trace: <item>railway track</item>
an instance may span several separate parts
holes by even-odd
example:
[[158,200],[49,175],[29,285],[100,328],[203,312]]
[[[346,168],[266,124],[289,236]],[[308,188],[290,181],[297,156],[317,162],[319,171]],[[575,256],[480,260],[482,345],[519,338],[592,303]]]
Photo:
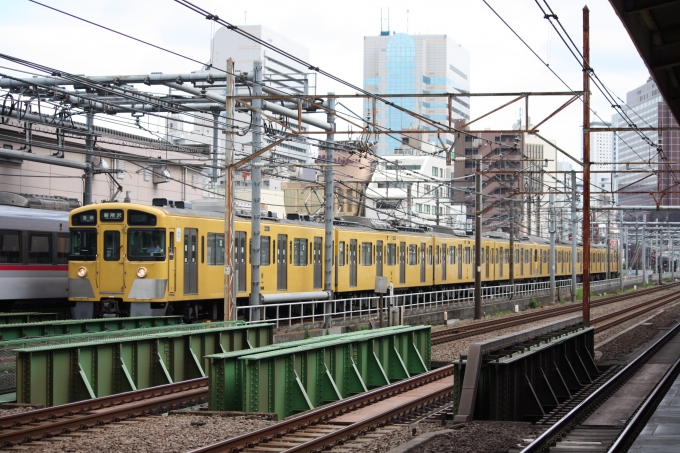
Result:
[[0,447],[6,448],[23,443],[41,440],[47,440],[55,436],[86,430],[95,426],[132,419],[141,416],[162,413],[174,408],[199,405],[207,402],[208,390],[208,378],[198,378],[191,380],[99,398],[0,417]]
[[334,451],[357,451],[351,444],[361,436],[372,436],[385,434],[393,429],[389,425],[407,423],[411,420],[437,413],[449,404],[452,398],[453,384],[453,366],[449,365],[411,378],[302,413],[265,428],[194,450],[193,453],[276,451],[297,452],[318,452],[335,447]]
[[[680,340],[678,336],[680,325],[678,324],[637,358],[626,366],[615,369],[609,374],[609,379],[588,390],[587,395],[567,410],[558,410],[560,417],[547,416],[542,422],[551,426],[540,436],[521,452],[523,453],[585,451],[596,453],[603,452],[626,452],[680,372]],[[641,405],[622,404],[622,400],[630,400],[631,395],[645,397]]]
[[[499,319],[494,319],[473,324],[438,330],[432,332],[432,345],[441,344],[466,338],[473,336],[523,324],[581,311],[581,306],[560,306],[534,313],[524,313],[513,315]],[[630,313],[630,319],[639,315],[638,311],[642,309],[648,310],[663,305],[674,298],[678,297],[677,293],[670,295],[662,296],[636,306],[627,308],[615,313],[592,320],[594,323],[617,317],[625,313]],[[592,303],[591,307],[603,306],[622,301],[633,297],[637,297],[680,286],[680,282],[660,287],[649,288],[631,293],[623,294],[604,298]],[[615,320],[605,326],[596,326],[596,332],[602,331],[624,321]]]

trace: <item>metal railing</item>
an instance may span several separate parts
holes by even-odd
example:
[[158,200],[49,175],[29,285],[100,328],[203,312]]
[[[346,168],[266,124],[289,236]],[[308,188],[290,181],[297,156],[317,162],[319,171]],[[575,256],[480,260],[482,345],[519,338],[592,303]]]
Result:
[[[259,310],[259,322],[276,323],[277,328],[309,323],[322,323],[330,316],[331,325],[340,323],[365,322],[378,314],[379,295],[326,301],[316,301],[294,302],[237,307],[237,315],[246,320],[253,319],[253,313]],[[464,289],[446,290],[384,296],[384,307],[403,307],[408,315],[431,311],[437,308],[454,309],[474,306],[474,287]],[[482,286],[482,305],[490,305],[498,302],[550,295],[550,282],[543,281],[534,283],[521,283],[513,285]],[[609,280],[591,281],[591,292],[617,291],[620,287],[619,277]],[[571,299],[571,279],[556,281],[559,299]],[[635,285],[642,285],[643,275],[626,275],[623,279],[624,288]],[[671,273],[664,273],[661,278],[666,279],[673,278]],[[582,283],[577,283],[577,289],[582,288]],[[650,274],[647,281],[654,282]]]

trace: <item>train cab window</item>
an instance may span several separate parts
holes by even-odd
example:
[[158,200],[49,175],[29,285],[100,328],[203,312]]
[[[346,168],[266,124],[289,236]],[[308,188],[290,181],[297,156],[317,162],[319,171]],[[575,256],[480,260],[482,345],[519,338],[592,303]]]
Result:
[[165,261],[165,229],[129,229],[127,234],[128,240],[127,249],[129,261]]
[[224,234],[212,233],[208,233],[207,238],[207,246],[208,264],[209,266],[218,265],[223,265],[224,263],[225,243],[224,238]]
[[104,231],[104,261],[118,261],[120,258],[120,231]]
[[[260,266],[269,266],[271,259],[271,240],[270,236],[261,236],[261,253]],[[224,257],[224,252],[223,255]]]
[[410,244],[408,250],[408,264],[411,265],[416,265],[417,263],[417,245],[413,244]]
[[57,241],[56,246],[57,260],[56,264],[67,264],[70,247],[70,234],[57,234]]
[[307,266],[307,259],[308,241],[307,239],[295,238],[294,241],[294,266]]
[[70,247],[71,245],[69,260],[95,260],[97,253],[97,232],[93,229],[71,229],[71,234]]
[[388,266],[392,266],[396,265],[396,244],[387,244],[387,264]]
[[362,266],[371,266],[372,264],[372,243],[368,242],[362,242],[361,249],[361,262]]
[[21,254],[21,233],[17,231],[0,230],[0,263],[22,263]]
[[345,241],[341,241],[339,242],[338,251],[338,266],[345,266],[345,254],[346,252]]

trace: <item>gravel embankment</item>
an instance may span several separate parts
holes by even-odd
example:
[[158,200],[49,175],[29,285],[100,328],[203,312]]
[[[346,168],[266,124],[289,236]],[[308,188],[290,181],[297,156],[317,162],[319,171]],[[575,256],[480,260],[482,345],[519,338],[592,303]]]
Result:
[[31,452],[40,453],[154,453],[158,452],[171,453],[182,453],[267,426],[275,423],[258,416],[232,417],[185,415],[170,415],[166,417],[148,417],[134,423],[114,423],[98,429],[93,429],[85,435],[78,437],[68,437],[60,436],[48,445],[25,444]]
[[0,408],[0,417],[18,413],[26,412],[29,411],[34,410],[37,408],[30,406],[21,406],[23,407],[4,408]]

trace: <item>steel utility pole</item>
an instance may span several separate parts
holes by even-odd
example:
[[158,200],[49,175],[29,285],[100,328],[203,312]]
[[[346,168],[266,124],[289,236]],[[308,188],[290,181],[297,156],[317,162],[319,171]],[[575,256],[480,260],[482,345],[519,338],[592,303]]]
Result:
[[643,223],[642,232],[642,255],[643,277],[643,285],[646,285],[648,282],[647,274],[646,245],[646,229]]
[[[622,291],[623,289],[623,276],[624,254],[624,245],[625,243],[627,248],[627,235],[625,230],[624,232],[624,218],[623,211],[620,211],[620,218],[619,241],[619,248],[618,246],[619,254],[619,290]],[[626,260],[626,266],[628,266],[628,262]]]
[[[326,165],[324,175],[324,187],[325,209],[324,215],[325,227],[324,250],[324,289],[329,295],[329,299],[331,299],[333,286],[333,275],[332,271],[333,261],[333,231],[334,209],[334,168],[332,164],[334,163],[335,117],[334,116],[336,100],[333,96],[328,98],[329,110],[327,117],[327,122],[332,126],[326,138],[327,142]],[[326,304],[326,316],[324,322],[326,328],[330,327],[330,309],[332,302]],[[335,93],[328,93],[332,96]]]
[[230,58],[227,63],[226,102],[225,106],[226,114],[225,118],[226,122],[225,159],[224,175],[225,179],[225,224],[224,239],[225,243],[224,254],[224,320],[236,320],[236,292],[237,282],[235,278],[234,255],[234,222],[233,207],[234,199],[233,188],[234,170],[233,166],[234,136],[233,122],[235,110],[235,103],[234,98],[235,90],[234,61]]
[[555,279],[556,263],[555,234],[555,229],[556,225],[555,218],[555,194],[551,191],[549,195],[549,219],[550,249],[549,265],[550,269],[550,300],[553,305],[556,300],[556,283]]
[[214,185],[217,181],[218,177],[218,142],[219,120],[219,113],[213,113],[213,132],[212,155],[212,176],[211,180]]
[[476,193],[475,214],[475,280],[474,303],[474,319],[482,319],[481,293],[481,265],[482,249],[481,245],[482,239],[482,178],[482,156],[477,154],[476,159],[475,189]]
[[87,165],[85,172],[84,190],[83,197],[83,206],[92,204],[93,166],[93,150],[94,152],[93,127],[94,111],[90,108],[86,113],[86,121],[88,132],[86,139],[86,147],[85,162]]
[[[260,306],[260,278],[261,244],[261,169],[259,165],[261,159],[258,157],[252,160],[251,169],[252,193],[251,220],[251,281],[250,306]],[[262,101],[262,61],[255,61],[253,65],[254,78],[253,91],[254,98],[252,105],[256,110],[252,112],[252,154],[258,153],[262,145],[262,117],[261,113]],[[260,309],[251,310],[251,321],[260,321]]]
[[[509,205],[510,213],[510,226],[509,249],[509,284],[514,297],[514,247],[515,225],[514,212],[515,214],[515,200],[510,198],[510,207]],[[513,174],[512,186],[514,189],[515,181],[515,177]]]
[[583,102],[583,182],[584,186],[583,193],[583,289],[583,321],[585,325],[590,325],[590,130],[590,105],[589,74],[591,70],[589,63],[589,10],[586,5],[583,9],[583,88],[584,95]]
[[577,284],[577,242],[577,204],[576,197],[577,193],[576,186],[576,172],[572,169],[571,176],[572,193],[571,208],[572,209],[571,216],[572,223],[571,257],[572,280],[571,285],[571,298],[572,302],[576,302]]
[[611,251],[610,243],[611,239],[610,228],[610,222],[609,215],[607,215],[606,230],[606,280],[610,280],[611,276],[610,259],[610,249]]

